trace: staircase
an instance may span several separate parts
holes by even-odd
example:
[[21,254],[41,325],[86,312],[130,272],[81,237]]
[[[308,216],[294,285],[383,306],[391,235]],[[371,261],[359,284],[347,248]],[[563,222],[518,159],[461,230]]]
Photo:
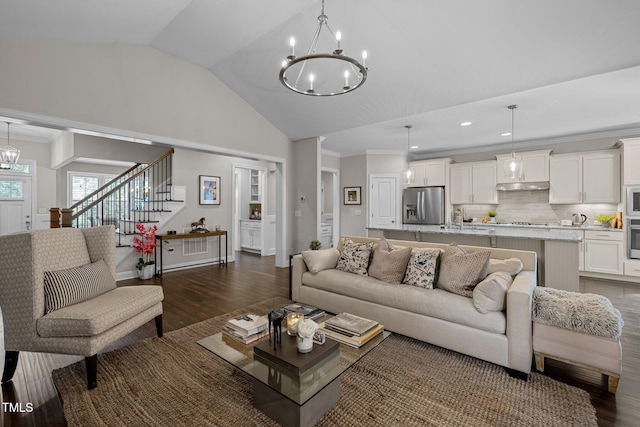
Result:
[[172,179],[172,163],[174,150],[172,149],[149,164],[136,164],[103,186],[69,208],[51,208],[50,213],[51,228],[68,227],[84,228],[112,224],[116,227],[117,238],[116,242],[119,247],[130,247],[131,240],[130,236],[136,234],[135,226],[139,223],[160,225],[161,220],[171,216],[171,212],[177,207],[181,207],[182,200],[175,200]]

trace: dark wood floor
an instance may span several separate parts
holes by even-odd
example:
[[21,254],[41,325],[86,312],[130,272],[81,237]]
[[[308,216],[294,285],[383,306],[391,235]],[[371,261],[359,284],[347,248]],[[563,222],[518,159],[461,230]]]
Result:
[[[164,327],[166,332],[276,296],[288,297],[288,270],[274,267],[274,258],[241,253],[227,268],[215,266],[166,273],[163,279],[154,279],[143,282],[162,284],[165,296],[164,305]],[[545,375],[587,390],[597,411],[599,426],[637,426],[640,418],[640,284],[594,280],[581,278],[581,291],[606,295],[622,313],[625,323],[622,339],[623,351],[623,372],[616,396],[606,392],[606,379],[587,370],[548,360],[546,364]],[[61,404],[51,378],[51,371],[83,359],[79,357],[23,352],[13,381],[2,386],[4,401],[20,403],[24,410],[27,402],[34,405],[34,412],[4,413],[4,426],[42,426],[53,427],[66,425]],[[119,341],[106,351],[155,335],[153,321]],[[121,281],[118,285],[140,284],[137,280]]]

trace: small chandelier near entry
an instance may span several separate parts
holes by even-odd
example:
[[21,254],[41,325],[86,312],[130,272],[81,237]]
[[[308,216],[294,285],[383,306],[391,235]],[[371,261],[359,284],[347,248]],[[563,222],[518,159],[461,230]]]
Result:
[[[295,38],[290,38],[290,53],[283,62],[279,75],[279,79],[284,86],[296,93],[313,96],[333,96],[350,92],[363,85],[366,80],[368,69],[366,65],[367,51],[362,52],[362,63],[355,59],[345,55],[341,46],[341,35],[340,31],[333,33],[328,24],[328,18],[324,12],[324,0],[322,0],[322,6],[321,13],[318,17],[318,25],[307,54],[299,57],[295,57]],[[338,47],[330,53],[317,53],[318,43],[323,27],[326,27],[331,44],[335,43]],[[300,81],[304,73],[309,84]]]
[[6,122],[7,126],[7,146],[0,146],[0,170],[9,170],[13,165],[17,164],[20,154],[20,150],[10,145],[10,122]]
[[415,172],[411,168],[409,162],[409,154],[411,145],[410,144],[410,132],[413,125],[404,125],[407,130],[407,141],[408,139],[407,146],[407,167],[402,174],[403,184],[410,185],[414,184],[415,180]]
[[504,164],[504,168],[505,176],[510,179],[520,179],[522,171],[522,160],[515,157],[514,146],[514,112],[518,105],[509,105],[507,108],[511,110],[512,116],[512,130],[511,128],[512,149],[511,158],[507,160]]

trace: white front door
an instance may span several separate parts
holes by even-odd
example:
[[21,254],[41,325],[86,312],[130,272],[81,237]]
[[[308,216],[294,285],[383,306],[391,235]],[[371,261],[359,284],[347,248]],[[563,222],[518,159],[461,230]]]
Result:
[[0,235],[5,235],[32,230],[31,195],[31,177],[11,177],[8,176],[0,178]]
[[398,176],[371,176],[370,178],[371,197],[370,195],[370,219],[369,226],[373,228],[379,227],[384,228],[396,228],[398,224],[397,219],[397,209],[398,205],[397,194]]

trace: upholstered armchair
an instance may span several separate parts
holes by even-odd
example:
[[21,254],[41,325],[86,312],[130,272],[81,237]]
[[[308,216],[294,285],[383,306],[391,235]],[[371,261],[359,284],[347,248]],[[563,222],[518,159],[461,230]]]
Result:
[[97,353],[109,345],[154,318],[158,337],[162,337],[162,308],[163,292],[161,287],[148,285],[116,287],[115,229],[112,225],[82,229],[69,228],[37,230],[31,232],[0,237],[0,305],[4,313],[5,363],[2,382],[10,381],[15,371],[20,351],[72,354],[85,356],[89,390],[96,387]]

